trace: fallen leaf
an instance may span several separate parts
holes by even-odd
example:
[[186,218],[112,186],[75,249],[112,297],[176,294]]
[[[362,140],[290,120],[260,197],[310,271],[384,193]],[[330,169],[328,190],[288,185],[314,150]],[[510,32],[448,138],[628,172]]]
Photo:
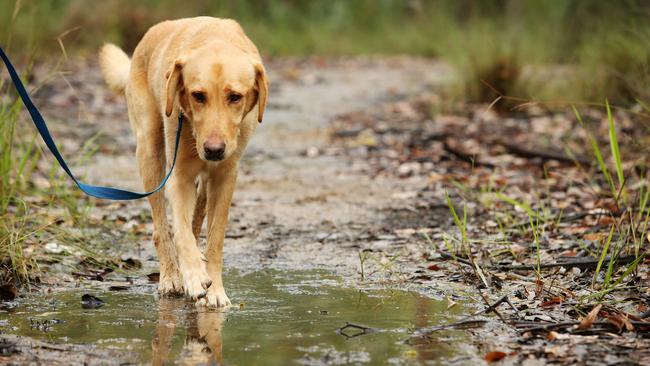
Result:
[[491,351],[484,356],[484,360],[489,363],[499,361],[503,359],[506,355],[506,353],[499,351]]
[[604,234],[602,233],[586,233],[583,237],[585,240],[594,241],[594,242],[599,241],[604,237]]
[[607,315],[606,317],[608,321],[612,324],[617,327],[618,331],[621,332],[625,327],[625,330],[629,331],[633,331],[634,330],[634,326],[633,325],[627,316],[619,313],[615,313],[617,314]]
[[596,319],[599,312],[602,307],[602,304],[599,304],[593,308],[581,321],[578,327],[578,329],[587,329],[591,327],[593,323]]
[[540,304],[540,307],[548,307],[553,306],[559,304],[561,304],[563,300],[562,298],[558,296],[559,297],[554,297]]

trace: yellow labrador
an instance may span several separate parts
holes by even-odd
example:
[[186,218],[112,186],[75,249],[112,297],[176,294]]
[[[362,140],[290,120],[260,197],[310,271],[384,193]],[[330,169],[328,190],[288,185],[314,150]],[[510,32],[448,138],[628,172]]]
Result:
[[[267,99],[268,84],[265,70],[257,49],[235,20],[208,17],[199,17],[162,22],[150,28],[136,48],[131,59],[118,47],[107,43],[100,51],[100,64],[104,78],[112,90],[126,97],[130,122],[137,141],[137,158],[144,189],[151,190],[159,184],[171,163],[177,130],[177,115],[182,112],[185,119],[176,167],[165,189],[172,211],[172,231],[167,222],[164,195],[160,192],[149,197],[154,225],[153,239],[160,262],[160,292],[164,294],[184,293],[198,303],[218,308],[230,304],[222,283],[222,251],[229,210],[236,179],[238,162],[256,126],[262,119]],[[207,246],[203,255],[196,243],[207,211]]]

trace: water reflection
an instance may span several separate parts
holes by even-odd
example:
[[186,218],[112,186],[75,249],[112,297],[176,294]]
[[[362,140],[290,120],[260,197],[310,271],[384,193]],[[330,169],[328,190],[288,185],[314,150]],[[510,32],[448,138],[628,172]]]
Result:
[[[103,347],[124,351],[124,359],[114,361],[156,365],[173,364],[237,364],[241,365],[383,363],[404,364],[440,362],[454,355],[460,334],[451,332],[436,334],[439,338],[420,344],[409,345],[403,341],[409,338],[409,329],[452,322],[461,315],[462,307],[447,310],[447,302],[435,300],[408,291],[359,289],[343,286],[341,279],[323,272],[285,272],[261,271],[243,275],[233,272],[227,274],[231,294],[241,305],[222,311],[197,310],[194,305],[182,299],[155,298],[153,285],[124,292],[94,291],[107,304],[100,309],[86,310],[81,308],[79,300],[82,293],[77,290],[62,291],[47,295],[32,295],[23,299],[12,315],[0,311],[0,332],[18,334],[51,342],[85,344],[90,348]],[[336,331],[348,322],[371,327],[376,331],[348,339]],[[36,319],[44,321],[58,319],[46,332],[29,326]]]
[[[151,344],[152,352],[152,359],[151,363],[155,366],[169,364],[175,361],[181,364],[195,365],[200,364],[223,364],[222,341],[222,328],[227,314],[222,311],[212,311],[200,310],[196,311],[188,310],[179,315],[177,311],[179,306],[184,307],[178,299],[161,298],[159,303],[158,320]],[[185,341],[177,361],[171,354],[175,331],[179,326],[185,328]]]

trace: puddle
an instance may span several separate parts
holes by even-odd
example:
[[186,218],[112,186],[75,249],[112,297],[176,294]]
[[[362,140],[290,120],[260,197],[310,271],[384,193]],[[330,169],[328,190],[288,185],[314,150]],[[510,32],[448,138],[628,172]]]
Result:
[[[50,294],[26,295],[12,311],[0,311],[0,333],[15,334],[45,341],[68,344],[84,344],[94,347],[123,351],[124,359],[107,361],[149,364],[177,363],[181,364],[212,363],[231,365],[299,364],[308,365],[331,364],[387,364],[442,363],[455,355],[457,343],[462,343],[462,332],[441,332],[434,342],[412,346],[405,343],[411,328],[450,323],[460,316],[463,309],[457,305],[451,310],[447,310],[447,302],[431,299],[412,292],[397,290],[356,289],[344,286],[342,279],[322,272],[295,272],[261,271],[243,275],[231,270],[225,277],[231,299],[240,305],[225,311],[197,311],[192,304],[180,299],[157,299],[154,286],[143,286],[120,292],[81,290],[65,290]],[[81,295],[89,292],[106,302],[99,309],[82,309]],[[374,330],[354,337],[363,330],[348,327],[342,334],[339,330],[347,322],[370,327]]]

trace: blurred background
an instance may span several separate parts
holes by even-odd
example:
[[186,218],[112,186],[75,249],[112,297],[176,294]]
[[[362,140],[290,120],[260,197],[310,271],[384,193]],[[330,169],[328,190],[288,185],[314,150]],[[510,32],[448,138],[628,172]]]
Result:
[[599,0],[252,0],[225,1],[201,0],[179,2],[170,0],[108,0],[97,2],[78,0],[21,1],[1,0],[0,5],[0,37],[5,48],[33,59],[49,57],[64,45],[68,55],[93,54],[104,41],[115,42],[131,52],[148,27],[164,19],[201,15],[236,18],[265,56],[312,55],[406,54],[442,58],[457,70],[454,95],[473,101],[491,101],[500,93],[525,100],[554,101],[603,101],[606,96],[615,104],[648,104],[648,61],[650,53],[650,1],[636,0],[603,1]]

